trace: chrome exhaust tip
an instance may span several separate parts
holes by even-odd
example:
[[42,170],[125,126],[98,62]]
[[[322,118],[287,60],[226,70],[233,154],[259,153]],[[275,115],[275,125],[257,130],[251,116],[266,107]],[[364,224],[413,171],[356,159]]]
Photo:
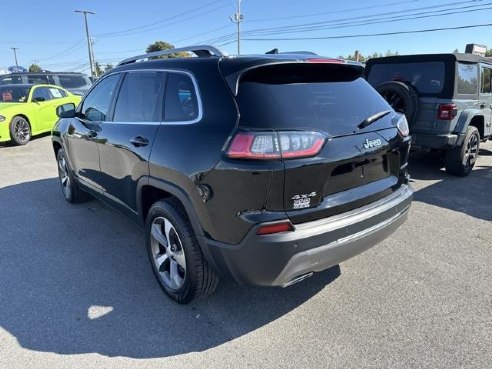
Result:
[[280,286],[284,288],[285,288],[302,281],[312,276],[314,272],[310,272],[294,278],[288,282],[282,285]]

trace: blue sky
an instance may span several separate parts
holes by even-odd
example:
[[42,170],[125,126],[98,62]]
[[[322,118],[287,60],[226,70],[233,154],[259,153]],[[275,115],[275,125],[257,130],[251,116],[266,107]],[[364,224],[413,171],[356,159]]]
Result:
[[[206,42],[218,46],[232,54],[236,53],[235,26],[228,17],[236,11],[236,0],[191,0],[187,1],[153,0],[130,1],[102,0],[53,0],[43,1],[23,0],[21,12],[16,5],[10,15],[2,8],[2,31],[0,35],[0,69],[14,64],[12,47],[16,47],[19,64],[27,67],[35,61],[44,68],[54,71],[88,71],[88,59],[83,16],[73,11],[79,9],[94,11],[96,15],[89,15],[89,29],[94,41],[95,59],[104,65],[109,62],[114,64],[127,57],[143,53],[148,45],[158,40],[164,40],[178,47]],[[276,47],[281,51],[308,50],[332,57],[351,54],[357,49],[363,54],[377,52],[396,51],[401,54],[464,51],[466,42],[492,46],[492,26],[435,32],[361,37],[363,35],[476,25],[492,23],[492,0],[380,0],[369,1],[295,0],[241,0],[243,15],[241,53],[262,53]],[[305,38],[297,40],[278,40],[282,38]],[[348,38],[329,38],[327,37],[356,36]]]

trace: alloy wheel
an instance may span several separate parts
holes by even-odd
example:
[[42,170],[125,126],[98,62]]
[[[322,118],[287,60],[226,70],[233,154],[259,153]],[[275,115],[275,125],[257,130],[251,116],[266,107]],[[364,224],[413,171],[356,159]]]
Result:
[[71,195],[70,178],[69,176],[67,164],[64,156],[63,155],[59,155],[58,161],[59,177],[65,198],[69,199]]
[[177,290],[183,286],[186,276],[186,259],[181,240],[175,228],[169,220],[163,217],[156,217],[152,223],[150,237],[152,256],[154,264],[163,283],[169,288],[173,290]]
[[469,139],[466,145],[464,160],[465,166],[469,168],[469,167],[473,167],[477,159],[478,149],[478,141],[479,141],[476,135],[472,134]]
[[14,127],[13,134],[15,135],[16,141],[20,142],[21,143],[25,143],[29,141],[30,135],[30,128],[28,123],[24,119],[20,119],[15,122]]

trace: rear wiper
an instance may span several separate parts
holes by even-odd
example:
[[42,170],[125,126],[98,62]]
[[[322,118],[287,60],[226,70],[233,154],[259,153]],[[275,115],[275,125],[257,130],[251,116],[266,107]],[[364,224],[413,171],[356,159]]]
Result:
[[382,111],[375,114],[369,117],[364,120],[358,125],[358,129],[362,129],[366,127],[380,119],[392,112],[389,110],[385,110],[387,111]]

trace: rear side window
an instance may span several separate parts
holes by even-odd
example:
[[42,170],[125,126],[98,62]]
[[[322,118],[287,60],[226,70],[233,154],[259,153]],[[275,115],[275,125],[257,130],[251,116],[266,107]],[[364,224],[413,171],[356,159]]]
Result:
[[457,79],[458,77],[457,94],[476,94],[478,90],[478,65],[474,64],[458,63],[457,66],[458,73]]
[[492,91],[491,81],[492,77],[492,68],[482,67],[481,80],[481,93],[484,94],[490,94]]
[[163,72],[132,72],[126,74],[120,90],[115,108],[113,121],[126,122],[155,122],[160,121],[161,104],[159,104],[159,98],[161,95],[164,83]]
[[47,75],[27,75],[27,83],[32,84],[50,84],[50,81]]
[[414,87],[420,94],[438,94],[443,91],[445,78],[445,62],[422,62],[420,63],[402,63],[380,64],[374,64],[371,68],[368,80],[371,85],[376,87],[388,81],[397,81],[405,83]]
[[199,108],[197,96],[193,82],[189,75],[181,73],[169,73],[167,79],[164,109],[165,113],[164,115],[166,121],[174,122],[193,121],[199,117]]
[[80,75],[57,75],[58,81],[59,79],[59,84],[63,87],[69,89],[85,87],[85,86],[90,85],[90,82],[87,77]]
[[84,119],[91,121],[106,121],[111,102],[114,95],[116,86],[119,79],[119,75],[115,74],[107,77],[100,81],[86,96],[83,102],[81,111]]
[[376,113],[391,109],[384,99],[361,77],[343,69],[323,68],[309,68],[305,70],[287,70],[283,68],[264,68],[264,73],[247,76],[240,82],[237,99],[241,116],[240,124],[247,127],[265,129],[319,129],[333,135],[351,134],[364,119]]

